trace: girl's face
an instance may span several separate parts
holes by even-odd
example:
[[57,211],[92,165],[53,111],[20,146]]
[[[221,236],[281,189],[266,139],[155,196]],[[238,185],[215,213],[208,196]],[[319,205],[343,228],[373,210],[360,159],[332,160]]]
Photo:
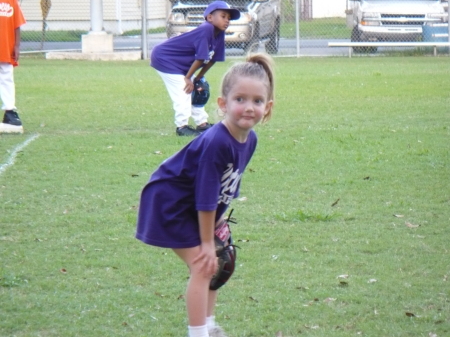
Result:
[[218,102],[219,108],[224,112],[225,116],[224,123],[234,137],[238,139],[242,136],[244,140],[252,128],[259,123],[265,114],[269,111],[272,106],[273,102],[268,100],[268,90],[265,84],[260,80],[250,77],[239,77],[234,83],[230,91],[226,97],[219,97]]
[[215,10],[215,11],[207,16],[207,20],[212,24],[218,29],[222,31],[225,31],[228,27],[230,23],[230,13],[226,11],[222,10]]

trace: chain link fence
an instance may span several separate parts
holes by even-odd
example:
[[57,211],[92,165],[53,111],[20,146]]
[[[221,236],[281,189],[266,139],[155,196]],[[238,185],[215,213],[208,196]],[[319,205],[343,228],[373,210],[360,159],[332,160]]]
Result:
[[[227,55],[243,55],[249,51],[265,51],[273,55],[286,56],[311,56],[344,55],[348,52],[346,48],[328,48],[328,42],[425,41],[436,41],[449,42],[448,13],[448,0],[438,0],[363,0],[228,0],[229,4],[240,10],[242,14],[240,19],[232,22],[226,33]],[[114,36],[114,50],[142,49],[142,41],[146,43],[149,52],[155,44],[194,28],[204,21],[203,12],[210,0],[102,0],[103,20],[103,29]],[[90,0],[19,0],[28,23],[22,27],[22,48],[23,53],[59,50],[81,50],[81,36],[91,30]],[[354,47],[353,51],[361,54],[383,52],[387,48],[367,47]],[[142,12],[147,14],[146,29],[148,33],[142,40]],[[141,7],[146,4],[146,11]]]

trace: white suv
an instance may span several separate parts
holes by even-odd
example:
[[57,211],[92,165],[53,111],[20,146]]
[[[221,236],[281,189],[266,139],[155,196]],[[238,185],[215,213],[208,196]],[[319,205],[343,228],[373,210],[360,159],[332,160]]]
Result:
[[[448,22],[448,17],[445,13],[445,6],[449,4],[447,0],[350,0],[353,4],[353,27],[351,37],[351,42],[399,41],[397,42],[414,41],[422,40],[423,26],[441,23]],[[355,47],[354,52],[368,51],[372,52],[376,51],[376,47],[367,48],[361,47]]]

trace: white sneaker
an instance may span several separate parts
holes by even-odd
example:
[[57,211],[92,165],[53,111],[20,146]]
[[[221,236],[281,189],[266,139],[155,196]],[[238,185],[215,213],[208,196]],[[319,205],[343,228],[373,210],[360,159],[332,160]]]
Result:
[[0,123],[0,133],[23,133],[23,126],[21,125],[15,125],[4,123]]
[[227,337],[227,336],[223,330],[220,326],[215,326],[215,327],[209,330],[208,331],[210,337]]

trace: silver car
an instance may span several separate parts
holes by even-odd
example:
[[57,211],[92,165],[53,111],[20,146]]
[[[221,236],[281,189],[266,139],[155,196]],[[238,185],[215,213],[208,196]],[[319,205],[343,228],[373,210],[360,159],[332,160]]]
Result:
[[[238,9],[241,13],[241,17],[237,20],[231,20],[228,28],[225,33],[225,42],[227,48],[243,48],[246,52],[256,50],[260,42],[264,42],[266,50],[269,54],[274,54],[278,53],[280,33],[280,24],[281,20],[280,15],[280,0],[232,0],[227,2],[232,7]],[[171,9],[166,24],[166,31],[168,38],[179,35],[194,29],[204,22],[203,12],[212,1],[204,0],[195,1],[183,0],[173,0]]]

